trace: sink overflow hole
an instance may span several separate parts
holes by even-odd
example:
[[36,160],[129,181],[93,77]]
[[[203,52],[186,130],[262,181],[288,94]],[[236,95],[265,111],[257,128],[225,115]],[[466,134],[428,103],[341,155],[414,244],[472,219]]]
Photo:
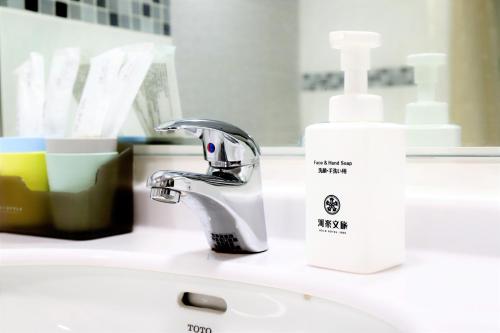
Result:
[[219,313],[223,313],[227,311],[227,304],[225,300],[219,297],[208,295],[196,293],[188,292],[184,292],[180,298],[181,304],[185,306],[202,310],[211,310]]

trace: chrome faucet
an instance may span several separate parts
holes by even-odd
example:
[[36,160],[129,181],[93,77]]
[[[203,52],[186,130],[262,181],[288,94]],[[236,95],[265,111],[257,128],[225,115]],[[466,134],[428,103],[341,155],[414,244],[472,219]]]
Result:
[[147,184],[151,191],[151,199],[160,202],[174,204],[183,203],[195,212],[199,216],[207,239],[212,249],[217,252],[234,253],[254,253],[266,251],[268,247],[262,195],[260,165],[260,151],[258,145],[247,133],[235,126],[224,122],[209,120],[177,120],[159,126],[155,131],[164,132],[173,132],[182,130],[200,139],[203,143],[204,158],[209,164],[206,174],[177,171],[157,171],[149,177]]

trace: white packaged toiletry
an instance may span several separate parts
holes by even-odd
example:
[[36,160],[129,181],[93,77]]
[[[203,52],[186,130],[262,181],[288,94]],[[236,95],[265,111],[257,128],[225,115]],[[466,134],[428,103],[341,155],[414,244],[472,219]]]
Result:
[[376,32],[331,32],[330,39],[332,47],[341,51],[341,67],[344,72],[344,95],[333,96],[330,100],[330,122],[308,126],[305,133],[306,173],[306,248],[308,264],[316,266],[356,273],[373,273],[402,263],[404,259],[404,246],[405,135],[404,126],[383,122],[383,108],[381,96],[367,94],[367,72],[370,67],[370,49],[380,46],[380,36]]
[[73,89],[79,68],[80,62],[80,48],[65,48],[56,50],[53,56],[47,82],[45,103],[44,108],[44,133],[46,137],[65,137],[70,111],[70,107],[73,100]]
[[41,137],[43,134],[43,111],[45,96],[45,82],[44,59],[42,55],[36,52],[31,52],[28,60],[27,60],[15,70],[17,82],[17,135],[28,137]]
[[134,108],[137,116],[143,128],[148,136],[158,136],[158,132],[155,132],[154,128],[172,119],[182,119],[182,115],[178,87],[174,58],[175,54],[175,47],[171,45],[157,45],[155,49],[155,56],[150,69],[144,80],[144,81],[134,102]]
[[75,115],[72,132],[72,137],[100,137],[103,129],[103,125],[111,102],[114,95],[117,83],[119,71],[125,60],[125,52],[120,48],[115,48],[95,57],[91,58],[89,73],[85,84],[80,102]]
[[113,96],[112,96],[107,115],[104,124],[102,132],[102,137],[116,137],[119,131],[127,119],[128,115],[133,103],[153,60],[154,54],[154,43],[144,43],[124,46],[122,49],[125,53],[125,57],[124,62],[118,73],[118,77],[116,83]]
[[438,69],[446,64],[446,55],[441,53],[423,53],[408,56],[407,60],[407,64],[414,67],[414,80],[417,87],[417,101],[412,103],[408,103],[406,107],[407,141],[408,146],[414,146],[427,147],[431,146],[448,147],[457,147],[461,146],[461,130],[460,126],[449,123],[448,103],[436,101],[436,86],[438,82]]

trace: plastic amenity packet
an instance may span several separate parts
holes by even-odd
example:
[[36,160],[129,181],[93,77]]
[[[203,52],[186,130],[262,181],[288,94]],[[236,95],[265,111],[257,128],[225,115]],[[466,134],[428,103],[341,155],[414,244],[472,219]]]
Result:
[[178,89],[174,58],[175,54],[175,47],[171,45],[157,45],[155,49],[155,55],[153,63],[142,84],[134,102],[134,108],[141,125],[148,136],[159,136],[153,129],[161,124],[173,119],[182,119],[182,114]]
[[154,52],[155,47],[153,43],[144,43],[125,46],[121,48],[125,53],[125,59],[123,64],[118,73],[114,95],[111,98],[109,109],[104,122],[103,130],[101,134],[105,137],[116,137],[126,120],[133,103],[153,60]]
[[115,48],[95,57],[91,58],[90,68],[79,105],[76,112],[72,132],[72,137],[100,137],[111,100],[117,81],[119,71],[125,59],[125,52],[120,48]]
[[44,134],[48,137],[64,137],[67,125],[70,106],[73,98],[73,89],[79,68],[80,60],[80,48],[66,48],[55,51],[51,64],[46,90],[46,96],[44,110]]
[[33,51],[27,60],[14,71],[17,79],[17,135],[27,137],[41,137],[43,134],[43,109],[45,97],[44,68],[44,59],[42,55]]

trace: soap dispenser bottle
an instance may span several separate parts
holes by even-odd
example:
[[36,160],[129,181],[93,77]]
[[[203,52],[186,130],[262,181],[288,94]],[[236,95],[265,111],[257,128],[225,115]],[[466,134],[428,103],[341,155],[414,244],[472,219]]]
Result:
[[460,126],[449,123],[449,116],[447,103],[435,101],[436,86],[438,82],[438,69],[446,64],[446,55],[441,53],[423,53],[411,55],[407,57],[407,64],[414,67],[414,81],[417,86],[417,102],[407,103],[405,116],[407,127],[407,142],[408,146],[416,146],[427,147],[431,146],[448,147],[456,147],[461,146],[461,130]]
[[339,31],[330,33],[330,45],[341,52],[341,68],[344,72],[344,94],[331,97],[329,123],[315,124],[307,127],[305,133],[306,175],[306,253],[308,264],[321,267],[356,273],[373,273],[402,263],[404,259],[404,245],[405,133],[403,125],[384,123],[382,100],[380,96],[367,94],[367,73],[370,66],[370,49],[380,46],[380,35],[372,32]]

